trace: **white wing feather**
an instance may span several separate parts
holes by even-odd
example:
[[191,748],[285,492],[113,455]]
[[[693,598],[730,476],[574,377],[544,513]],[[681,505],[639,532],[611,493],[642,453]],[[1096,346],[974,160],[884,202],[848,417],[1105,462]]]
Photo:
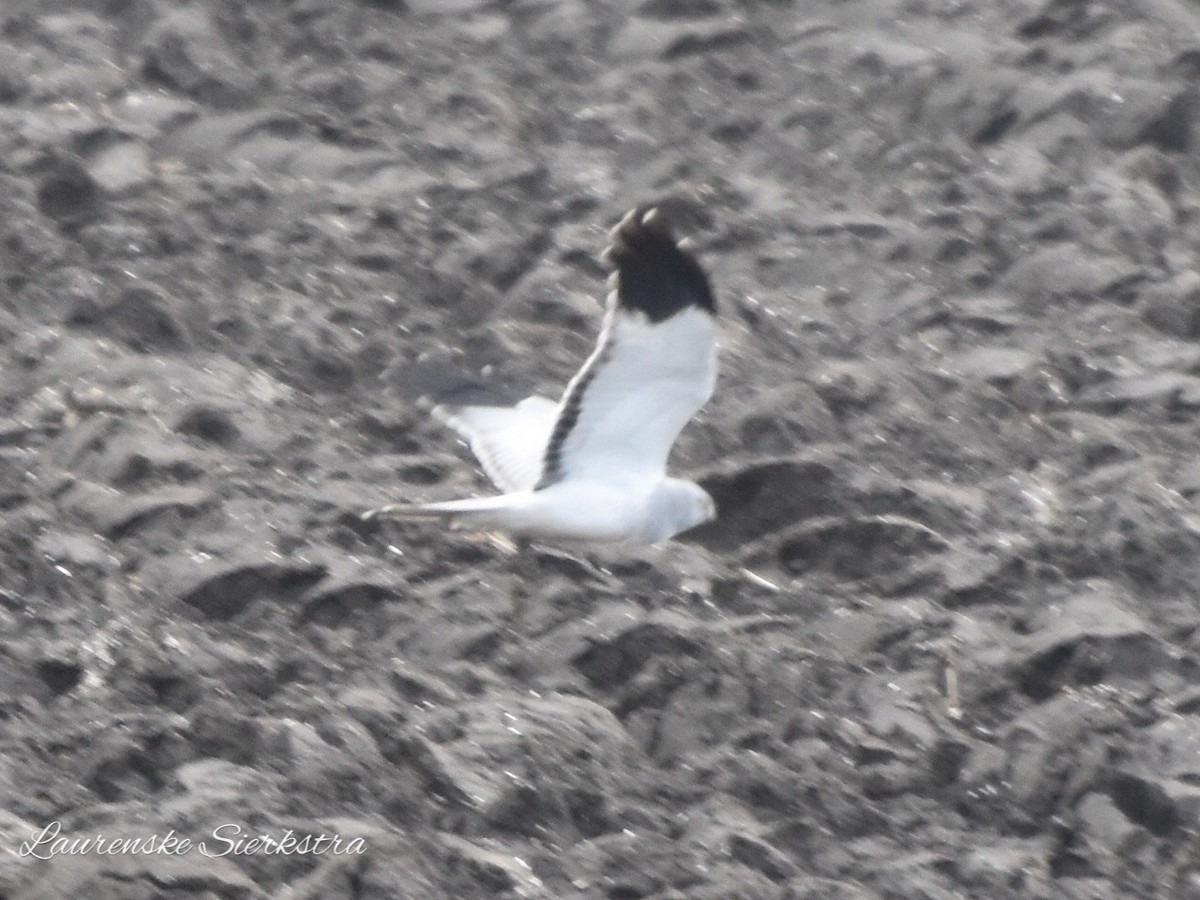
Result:
[[664,476],[670,451],[681,430],[712,395],[716,376],[717,351],[714,320],[710,313],[692,306],[658,323],[651,323],[645,316],[613,307],[597,349],[569,386],[560,405],[560,415],[568,414],[571,402],[578,404],[575,418],[557,451],[557,473],[561,477],[609,480]]
[[531,490],[539,479],[546,446],[557,415],[558,404],[548,398],[532,396],[511,407],[487,406],[439,406],[433,411],[435,416],[458,433],[467,443],[488,476],[499,489],[509,492]]

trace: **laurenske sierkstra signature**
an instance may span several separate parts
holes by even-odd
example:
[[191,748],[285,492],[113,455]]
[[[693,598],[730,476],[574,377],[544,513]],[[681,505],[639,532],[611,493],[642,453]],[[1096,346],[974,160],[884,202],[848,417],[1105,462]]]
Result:
[[61,822],[54,820],[17,848],[17,855],[47,860],[60,855],[185,855],[194,851],[211,858],[247,855],[317,855],[329,853],[337,855],[357,855],[366,851],[365,838],[357,837],[348,839],[338,835],[299,833],[289,829],[277,836],[249,833],[238,824],[230,823],[216,827],[205,839],[196,840],[179,835],[172,829],[163,834],[122,837],[109,837],[99,833],[89,836],[63,836]]

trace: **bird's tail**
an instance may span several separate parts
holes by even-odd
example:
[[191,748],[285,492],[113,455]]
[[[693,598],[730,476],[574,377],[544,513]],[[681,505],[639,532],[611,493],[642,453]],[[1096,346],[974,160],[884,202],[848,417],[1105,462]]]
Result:
[[361,517],[365,520],[381,519],[402,520],[441,520],[468,527],[487,527],[497,523],[497,513],[507,508],[504,495],[497,497],[471,498],[422,504],[393,504],[368,511]]

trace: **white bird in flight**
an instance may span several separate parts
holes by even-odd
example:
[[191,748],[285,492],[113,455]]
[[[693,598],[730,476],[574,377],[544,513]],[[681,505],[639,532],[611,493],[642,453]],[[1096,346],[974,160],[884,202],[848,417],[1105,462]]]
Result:
[[521,538],[568,542],[652,545],[716,517],[713,498],[695,482],[666,476],[667,457],[681,430],[711,396],[715,383],[717,354],[714,295],[704,270],[692,254],[678,245],[655,208],[632,210],[610,231],[611,242],[602,259],[613,268],[603,327],[596,348],[568,384],[560,402],[534,395],[512,406],[438,406],[433,414],[461,434],[494,484],[505,493],[495,496],[411,505],[397,504],[370,511],[366,517],[444,520],[477,531],[503,531]]

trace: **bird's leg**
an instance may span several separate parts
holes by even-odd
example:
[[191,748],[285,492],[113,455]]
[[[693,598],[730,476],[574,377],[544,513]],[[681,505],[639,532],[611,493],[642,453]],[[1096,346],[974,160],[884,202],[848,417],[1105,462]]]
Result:
[[510,605],[509,616],[510,626],[514,631],[526,612],[526,604],[529,594],[526,581],[532,580],[536,574],[536,566],[533,562],[534,558],[530,541],[524,538],[516,538],[512,543],[514,556],[513,575],[510,585]]
[[535,574],[535,569],[529,565],[528,560],[532,555],[530,542],[526,539],[495,532],[477,532],[467,538],[474,543],[488,545],[513,560],[510,571],[508,623],[513,629],[524,613],[527,596],[524,581]]
[[621,594],[625,589],[624,584],[616,578],[600,563],[588,556],[580,555],[575,558],[587,569],[590,576],[610,594]]
[[466,539],[473,544],[490,546],[504,556],[512,558],[508,595],[509,605],[506,618],[510,630],[514,630],[526,612],[526,601],[530,595],[526,584],[536,578],[537,570],[531,543],[526,539],[495,532],[474,532],[467,535]]

